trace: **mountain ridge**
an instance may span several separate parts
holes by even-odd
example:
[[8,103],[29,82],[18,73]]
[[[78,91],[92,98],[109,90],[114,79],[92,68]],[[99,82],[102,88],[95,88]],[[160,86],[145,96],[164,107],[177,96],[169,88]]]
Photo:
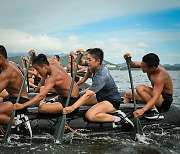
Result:
[[[23,53],[8,53],[8,58],[9,60],[14,62],[22,66],[22,64],[21,57],[24,56],[28,56],[28,54],[26,53],[21,52]],[[108,68],[112,70],[115,69],[126,70],[127,68],[127,66],[125,62],[124,63],[116,64],[113,63],[106,60],[104,60],[104,62],[107,66]],[[68,58],[69,54],[63,53],[59,54],[57,54],[58,55],[60,56],[60,60],[62,64],[63,67],[66,67],[68,64]],[[167,64],[162,65],[168,70],[180,70],[180,64],[175,64],[173,65]],[[54,55],[56,55],[56,54],[51,54],[47,54],[47,57],[54,57]]]

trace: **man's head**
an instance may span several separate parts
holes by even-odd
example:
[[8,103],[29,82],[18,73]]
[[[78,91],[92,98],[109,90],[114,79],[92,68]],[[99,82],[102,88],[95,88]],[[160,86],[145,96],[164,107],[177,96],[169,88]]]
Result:
[[56,61],[59,61],[60,59],[59,55],[55,55],[54,58]]
[[88,63],[89,69],[95,70],[101,65],[103,60],[104,54],[102,50],[98,48],[94,48],[88,51]]
[[153,53],[148,53],[150,54],[146,54],[142,59],[143,62],[146,63],[149,68],[154,67],[158,67],[160,61],[158,56],[157,55]]
[[47,69],[49,65],[49,63],[46,56],[43,54],[39,54],[38,56],[33,59],[32,64],[34,68],[38,71],[41,76],[45,77],[47,74]]
[[141,65],[143,66],[141,67],[144,73],[145,72],[146,72],[145,68],[146,70],[146,67],[150,69],[157,68],[159,64],[160,61],[158,56],[157,55],[153,53],[148,53],[150,54],[145,54],[147,55],[143,56]]
[[7,52],[4,46],[0,45],[0,55],[2,55],[6,60],[7,58]]
[[89,50],[88,49],[88,54],[89,54],[97,61],[98,59],[101,65],[104,57],[104,54],[102,50],[99,48],[94,48]]

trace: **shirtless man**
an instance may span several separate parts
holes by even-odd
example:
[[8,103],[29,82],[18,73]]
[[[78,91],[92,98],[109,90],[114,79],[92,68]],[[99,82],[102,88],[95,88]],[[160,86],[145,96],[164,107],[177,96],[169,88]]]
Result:
[[78,100],[72,105],[63,109],[63,113],[66,114],[70,113],[82,105],[93,105],[86,113],[86,117],[89,121],[94,122],[114,122],[116,125],[121,124],[126,124],[132,128],[133,127],[133,123],[129,120],[123,112],[119,110],[118,114],[114,116],[114,115],[109,114],[109,113],[114,111],[119,108],[121,101],[121,97],[118,91],[118,89],[110,73],[105,64],[102,64],[104,54],[102,50],[98,48],[93,48],[95,49],[91,49],[88,53],[88,66],[91,71],[89,74],[89,78],[91,74],[92,76],[92,84],[88,90],[86,90],[85,94]]
[[[66,102],[70,88],[70,86],[72,79],[60,65],[53,65],[49,64],[49,63],[46,56],[43,54],[39,54],[32,62],[33,67],[37,70],[42,77],[45,78],[44,84],[44,88],[42,90],[41,89],[39,94],[38,94],[30,100],[23,104],[16,103],[15,106],[14,104],[15,109],[21,109],[39,103],[39,107],[38,108],[39,112],[43,113],[47,113],[52,114],[61,113],[63,109],[63,107],[65,107]],[[45,97],[52,88],[54,88],[56,90],[59,95],[59,96],[54,99],[54,102],[48,103],[47,104],[44,100]],[[79,97],[79,91],[78,87],[76,83],[74,83],[74,84],[71,96],[70,103],[68,104],[72,105],[75,101],[77,101]]]
[[[151,119],[157,119],[161,116],[160,115],[158,111],[168,111],[170,107],[173,100],[173,85],[172,80],[170,76],[163,66],[159,63],[159,58],[156,54],[152,53],[149,53],[142,58],[142,62],[135,62],[131,60],[129,65],[133,68],[141,68],[143,72],[143,73],[147,73],[147,75],[151,83],[152,87],[149,87],[145,85],[137,85],[135,94],[136,100],[141,101],[139,102],[144,102],[147,104],[142,108],[135,111],[134,112],[134,116],[137,117],[142,116],[146,111],[145,117]],[[129,103],[132,97],[131,91],[127,91],[124,97],[124,103]],[[124,58],[131,57],[130,53],[125,53]],[[147,110],[152,110],[150,111]]]
[[[5,88],[8,94],[9,94],[8,97],[4,98],[3,97],[3,102],[0,103],[0,123],[3,124],[8,124],[11,114],[13,110],[13,104],[15,104],[18,96],[23,79],[23,75],[21,71],[18,68],[16,64],[8,61],[7,58],[7,52],[4,46],[0,45],[0,83],[1,81],[0,88],[0,92],[2,92]],[[19,103],[23,103],[27,101],[28,101],[28,95],[26,89],[26,85],[24,85],[21,96]],[[24,110],[25,111],[20,111],[22,112],[26,111]]]
[[60,59],[59,55],[55,55],[53,59],[60,65],[61,65]]
[[[66,66],[66,70],[67,72],[71,72],[71,56],[68,56],[68,65]],[[77,72],[84,72],[86,70],[84,66],[80,65],[78,65]],[[72,64],[73,68],[74,69],[76,64],[74,58],[73,60],[73,66]]]

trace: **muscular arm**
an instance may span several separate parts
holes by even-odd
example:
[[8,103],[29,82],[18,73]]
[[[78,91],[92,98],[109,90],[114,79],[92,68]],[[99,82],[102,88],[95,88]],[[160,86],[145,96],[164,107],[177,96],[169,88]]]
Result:
[[63,114],[68,114],[72,112],[76,109],[81,106],[89,99],[95,94],[93,91],[89,90],[87,90],[85,94],[79,99],[71,106],[65,107],[63,110]]
[[42,77],[39,83],[37,88],[33,91],[34,93],[39,92],[41,86],[43,86],[46,78],[44,77]]
[[82,84],[89,78],[91,74],[89,70],[87,70],[87,71],[83,78],[79,81],[77,83],[78,87],[81,83]]
[[130,65],[132,68],[141,68],[141,62],[135,62],[131,60],[132,57],[131,57],[130,53],[125,53],[124,56],[125,60],[126,58],[130,58]]
[[135,113],[133,113],[135,117],[138,117],[144,114],[144,112],[152,108],[158,101],[160,97],[164,86],[164,82],[162,78],[161,80],[158,76],[158,78],[156,78],[155,82],[154,80],[153,95],[151,99],[150,99],[144,107],[135,111],[133,112]]
[[164,80],[159,77],[155,79],[153,89],[153,96],[152,97],[143,108],[144,111],[146,111],[152,108],[158,101],[160,97],[163,90],[164,84]]
[[7,87],[9,80],[7,75],[3,72],[0,74],[0,83],[1,81],[0,86],[0,92],[1,92]]
[[54,82],[50,79],[47,79],[46,83],[45,83],[44,87],[40,92],[39,94],[34,97],[30,100],[23,104],[22,103],[23,106],[20,106],[20,105],[16,103],[14,106],[16,106],[13,108],[18,109],[22,109],[22,107],[24,108],[30,106],[31,106],[40,102],[47,94],[53,87],[54,86]]

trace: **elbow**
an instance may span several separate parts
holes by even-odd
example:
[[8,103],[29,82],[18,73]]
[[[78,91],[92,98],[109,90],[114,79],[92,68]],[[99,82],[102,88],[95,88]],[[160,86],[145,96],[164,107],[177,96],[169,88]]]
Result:
[[85,95],[86,95],[86,98],[87,100],[91,98],[94,94],[94,92],[93,92],[89,90],[88,90]]

